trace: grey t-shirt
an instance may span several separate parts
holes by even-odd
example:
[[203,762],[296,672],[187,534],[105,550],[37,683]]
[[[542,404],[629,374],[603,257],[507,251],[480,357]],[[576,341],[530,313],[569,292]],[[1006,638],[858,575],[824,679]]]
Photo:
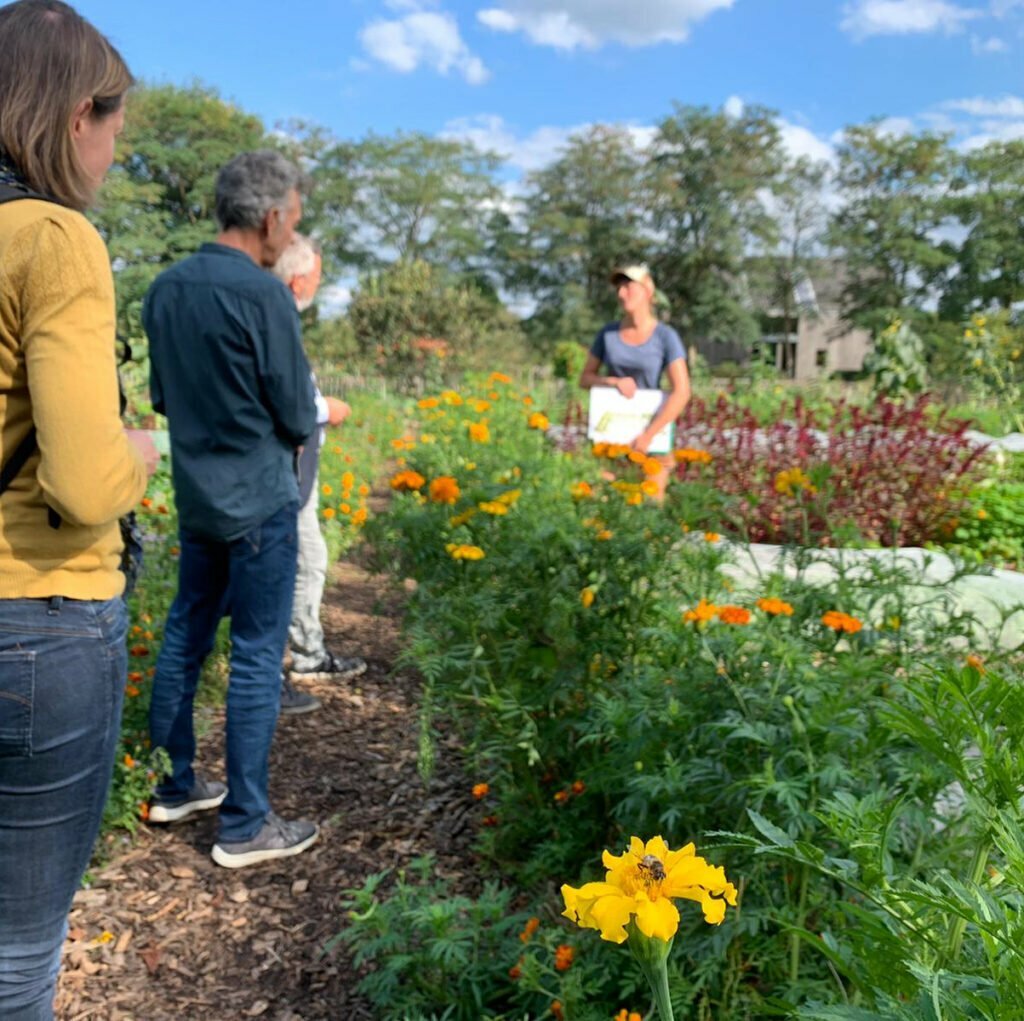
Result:
[[662,375],[671,363],[681,358],[686,360],[686,350],[677,332],[670,326],[659,322],[648,340],[639,345],[626,344],[622,339],[618,323],[611,323],[599,330],[590,350],[606,367],[612,377],[632,377],[639,387],[645,389],[659,389]]

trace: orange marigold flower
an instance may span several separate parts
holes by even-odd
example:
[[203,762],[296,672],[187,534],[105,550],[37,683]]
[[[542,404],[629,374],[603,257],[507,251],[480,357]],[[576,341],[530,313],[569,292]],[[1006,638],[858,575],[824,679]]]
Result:
[[590,498],[593,494],[593,489],[591,485],[585,481],[581,481],[573,484],[570,488],[570,492],[574,500],[580,500]]
[[476,413],[481,414],[489,410],[491,406],[491,402],[479,398],[475,398],[470,403],[471,406]]
[[749,610],[745,608],[733,605],[725,605],[718,609],[718,617],[724,623],[735,625],[748,625],[751,619],[751,614]]
[[756,605],[759,609],[768,614],[778,616],[778,615],[791,616],[793,615],[794,610],[792,605],[778,598],[770,597],[758,599]]
[[494,814],[483,817],[481,821],[482,825],[486,827],[495,827],[499,825],[499,817]]
[[336,515],[335,509],[331,507],[328,507],[323,510],[322,514],[325,519],[329,520],[333,519]]
[[559,1000],[554,1000],[551,1005],[551,1012],[557,1021],[564,1021],[564,1013],[562,1005]]
[[642,469],[645,475],[652,477],[658,476],[662,472],[663,467],[660,461],[655,458],[647,457],[642,463]]
[[690,448],[682,448],[674,450],[673,454],[674,458],[677,463],[690,463],[709,464],[713,459],[712,455],[707,451]]
[[149,817],[149,804],[145,802],[139,804],[138,809],[140,818],[144,821],[147,821]]
[[475,799],[479,800],[485,797],[490,791],[489,783],[484,782],[475,784],[472,788],[472,794]]
[[825,626],[837,631],[842,631],[851,634],[856,633],[862,629],[863,625],[861,621],[854,617],[843,612],[833,610],[827,612],[822,616],[821,621]]
[[360,507],[352,515],[350,519],[353,525],[360,526],[366,522],[368,516],[367,509]]
[[450,406],[459,406],[463,404],[463,398],[455,391],[448,390],[441,394],[441,399]]
[[660,487],[655,479],[647,477],[640,484],[640,491],[645,495],[655,497],[660,491]]
[[507,375],[503,373],[495,371],[490,374],[489,380],[492,384],[497,383],[508,384],[512,382],[511,378]]
[[574,795],[581,795],[586,789],[585,783],[581,780],[575,780],[571,786],[571,790]]
[[521,976],[521,969],[518,963],[507,971],[509,976],[512,980],[518,980]]
[[612,538],[614,533],[610,530],[606,529],[602,529],[597,533],[596,538],[599,541],[607,541]]
[[410,469],[406,469],[397,473],[390,481],[391,488],[397,491],[417,491],[424,485],[426,481],[424,477],[419,473]]
[[440,476],[430,482],[429,491],[430,499],[434,502],[452,505],[458,500],[461,491],[455,478],[451,476]]
[[157,508],[158,513],[165,515],[169,514],[169,510],[166,504],[160,504]]
[[613,1021],[643,1021],[642,1016],[637,1012],[628,1012],[625,1007],[618,1012]]
[[431,397],[421,399],[417,403],[418,407],[425,410],[437,408],[441,402],[437,398]]
[[321,487],[321,491],[325,496],[329,496],[333,494],[333,490],[331,486],[325,483]]
[[148,509],[152,506],[152,502],[151,498],[145,497],[141,501],[141,505],[144,509]]
[[137,624],[132,626],[130,633],[134,636],[141,634],[143,630],[140,625]]
[[601,441],[593,444],[592,451],[593,455],[597,457],[606,457],[609,445],[607,442]]
[[351,513],[351,508],[350,503],[344,502],[339,505],[339,509],[341,513],[347,515]]
[[141,683],[144,675],[141,671],[130,671],[127,676],[128,681],[134,683]]
[[648,460],[648,456],[646,454],[639,451],[630,449],[627,454],[628,460],[633,463],[642,465]]
[[530,917],[527,921],[522,932],[519,935],[519,939],[525,943],[529,941],[532,936],[537,930],[541,924],[539,917]]
[[338,455],[342,454],[342,447],[339,445],[334,445],[332,449],[333,454]]
[[581,604],[585,608],[590,608],[595,600],[595,590],[589,586],[581,590],[580,597]]
[[565,971],[569,969],[573,963],[574,957],[574,951],[573,946],[562,944],[556,947],[554,956],[555,958],[555,968],[559,971]]
[[972,668],[981,674],[985,674],[986,670],[984,666],[984,662],[982,658],[976,654],[967,654],[965,661],[966,666]]
[[135,768],[136,762],[132,756],[126,753],[123,760],[125,766],[130,769]]
[[142,644],[132,645],[129,651],[132,656],[137,657],[144,657],[148,655],[150,651],[148,647]]
[[534,411],[528,418],[527,422],[528,428],[542,431],[546,431],[550,426],[550,421],[546,415],[539,411]]
[[133,684],[127,684],[125,690],[125,692],[128,697],[137,697],[140,693],[140,689]]
[[531,396],[527,395],[522,398],[522,403],[528,407],[533,405],[534,401]]
[[720,534],[712,531],[705,531],[704,536],[705,540],[710,543],[716,543],[720,541],[722,537]]
[[176,546],[171,546],[169,549],[169,554],[173,557],[177,557],[180,553],[180,547]]
[[554,795],[554,801],[559,804],[563,804],[567,802],[569,798],[569,793],[565,789],[557,791]]
[[685,621],[690,622],[705,623],[713,620],[717,613],[719,608],[714,604],[709,602],[702,597],[695,608],[686,611],[683,616]]
[[490,442],[490,433],[488,425],[484,422],[468,424],[468,432],[470,440],[475,442],[484,443]]
[[370,488],[366,483],[359,485],[357,492],[359,496],[364,497],[368,496],[370,492]]

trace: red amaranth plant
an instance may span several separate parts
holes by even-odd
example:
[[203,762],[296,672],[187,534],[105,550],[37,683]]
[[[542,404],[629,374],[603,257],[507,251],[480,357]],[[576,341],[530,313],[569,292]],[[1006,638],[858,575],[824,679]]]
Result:
[[728,497],[739,527],[751,541],[834,545],[854,532],[863,540],[889,546],[912,546],[939,539],[964,504],[963,492],[978,477],[983,448],[974,447],[966,438],[967,423],[949,420],[944,413],[926,422],[927,395],[905,404],[883,399],[865,408],[839,402],[828,419],[815,415],[797,396],[790,415],[768,426],[760,426],[752,413],[721,395],[713,406],[694,398],[678,421],[677,446],[703,448],[715,456],[710,465],[680,463],[677,477],[703,480]]

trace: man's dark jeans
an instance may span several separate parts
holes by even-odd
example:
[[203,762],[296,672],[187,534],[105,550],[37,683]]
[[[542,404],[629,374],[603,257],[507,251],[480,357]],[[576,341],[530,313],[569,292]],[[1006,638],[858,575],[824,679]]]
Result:
[[297,558],[297,502],[291,502],[237,540],[222,543],[180,531],[179,589],[169,614],[156,667],[150,711],[150,731],[153,746],[167,749],[173,770],[156,794],[171,803],[185,800],[194,782],[193,763],[195,752],[193,703],[202,664],[213,648],[218,624],[223,616],[230,615],[231,654],[226,719],[226,763],[228,794],[220,809],[219,840],[230,842],[250,840],[261,828],[270,807],[268,797],[268,760],[279,711],[281,667],[291,613]]
[[103,813],[119,734],[127,666],[125,645],[127,618],[123,600],[87,601],[57,598],[0,600],[0,1017],[8,1021],[49,1021],[68,912],[91,853]]

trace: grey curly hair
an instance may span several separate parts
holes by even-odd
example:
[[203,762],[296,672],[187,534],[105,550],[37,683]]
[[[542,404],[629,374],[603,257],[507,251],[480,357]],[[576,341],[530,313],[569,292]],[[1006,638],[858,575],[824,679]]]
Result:
[[217,177],[215,210],[216,218],[221,229],[258,229],[271,209],[286,207],[289,192],[293,190],[303,191],[305,183],[304,176],[298,167],[276,151],[264,149],[243,153],[235,157],[222,168]]

